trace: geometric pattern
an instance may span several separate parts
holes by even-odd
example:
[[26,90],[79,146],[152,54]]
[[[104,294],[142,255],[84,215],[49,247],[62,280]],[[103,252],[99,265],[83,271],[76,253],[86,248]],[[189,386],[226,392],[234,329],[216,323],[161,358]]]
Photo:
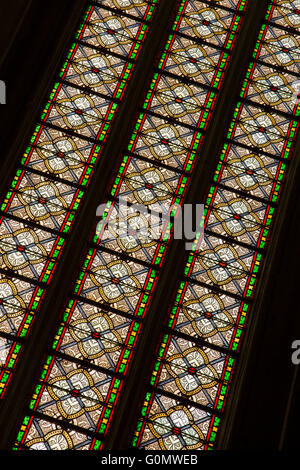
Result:
[[[78,397],[71,396],[66,384],[68,374],[64,374],[62,394],[69,408],[74,402],[74,412],[67,419],[67,432],[76,428],[82,436],[75,444],[70,434],[60,438],[68,448],[83,448],[89,436],[93,437],[88,445],[91,450],[100,449],[107,433],[139,334],[168,246],[167,227],[163,227],[163,234],[155,238],[154,230],[159,224],[158,218],[150,228],[147,213],[134,210],[126,216],[131,231],[124,237],[118,235],[118,210],[122,201],[156,210],[162,209],[167,216],[173,204],[181,205],[194,168],[195,159],[203,138],[203,134],[211,118],[219,90],[222,84],[242,18],[241,12],[246,8],[246,0],[232,0],[218,3],[193,0],[180,0],[175,20],[155,69],[141,110],[138,114],[126,152],[116,172],[116,176],[96,230],[87,248],[87,254],[72,290],[52,344],[52,351],[46,361],[16,442],[16,448],[27,448],[36,444],[49,447],[49,432],[54,431],[62,435],[61,420],[66,412],[59,398],[45,391],[47,384],[56,380],[56,361],[60,358],[76,363],[78,370],[88,360],[89,369],[104,374],[96,380],[99,398],[93,395],[97,409],[93,410],[83,402],[79,411]],[[97,27],[98,18],[94,15],[84,33],[84,39],[90,46],[90,35],[97,33],[98,46],[107,48],[109,53],[124,54],[130,47],[131,37],[135,31],[135,23],[118,18],[112,22],[108,11],[101,13],[106,28]],[[197,386],[200,395],[214,397],[219,380],[218,372],[224,359],[222,355],[217,358],[215,366],[205,366],[211,355],[202,355],[203,364],[196,377],[208,374],[208,381],[202,380]],[[78,96],[68,96],[66,91],[64,116],[58,112],[60,121],[68,126],[70,111],[74,117]],[[89,119],[101,121],[105,102],[93,98]],[[184,411],[188,419],[195,420],[190,432],[202,433],[201,427],[202,413],[196,411]],[[177,374],[179,366],[171,360],[167,374],[180,386],[185,386],[186,379]],[[89,132],[89,122],[80,115],[71,121]],[[55,424],[55,428],[38,431],[37,419]],[[131,6],[131,12],[143,2],[117,0],[118,5]],[[84,74],[85,56],[82,50],[82,60],[76,65],[78,73]],[[186,360],[193,364],[197,350],[186,351]],[[110,35],[109,29],[123,33],[117,44]],[[143,226],[150,238],[141,231],[138,237],[130,236]],[[96,77],[86,74],[83,79],[93,82]],[[113,76],[112,72],[103,86],[109,86]],[[195,448],[189,440],[186,448]],[[76,409],[81,415],[73,418]],[[92,385],[88,393],[96,392]],[[94,413],[99,417],[94,421]]]

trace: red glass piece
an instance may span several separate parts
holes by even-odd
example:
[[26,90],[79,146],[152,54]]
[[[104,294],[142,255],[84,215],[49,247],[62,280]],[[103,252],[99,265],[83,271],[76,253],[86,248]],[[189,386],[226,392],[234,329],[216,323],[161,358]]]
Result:
[[180,428],[176,427],[173,427],[172,432],[172,433],[176,435],[180,435],[181,433],[181,432]]

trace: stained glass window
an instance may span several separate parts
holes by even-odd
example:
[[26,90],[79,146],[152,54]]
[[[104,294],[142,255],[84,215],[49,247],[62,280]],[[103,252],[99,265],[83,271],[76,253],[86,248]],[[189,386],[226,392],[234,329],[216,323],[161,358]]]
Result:
[[[118,408],[128,381],[138,380],[132,373],[139,343],[165,268],[174,231],[174,220],[184,204],[209,132],[211,138],[219,133],[218,126],[211,126],[236,53],[243,46],[237,41],[248,15],[248,0],[176,0],[152,63],[125,145],[119,141],[119,155],[109,182],[92,180],[107,145],[107,139],[123,118],[120,107],[130,101],[128,83],[139,84],[135,66],[143,50],[150,51],[149,31],[162,20],[166,6],[157,0],[101,0],[90,2],[77,33],[1,207],[0,232],[0,367],[0,396],[7,397],[15,375],[15,367],[30,339],[31,327],[49,292],[49,286],[83,203],[89,198],[87,187],[107,184],[106,198],[99,198],[97,214],[83,253],[77,253],[78,269],[61,305],[51,314],[56,322],[56,332],[49,331],[49,344],[40,359],[39,377],[28,392],[31,401],[23,404],[13,449],[50,450],[102,450],[113,429]],[[259,278],[290,157],[298,130],[299,100],[295,88],[299,71],[299,0],[266,2],[265,14],[248,68],[239,70],[240,88],[227,134],[222,137],[222,149],[216,149],[215,169],[206,196],[203,224],[204,234],[199,230],[181,276],[173,281],[177,296],[169,302],[152,366],[149,371],[131,438],[133,447],[151,450],[205,450],[214,448],[219,428],[227,411],[226,402]]]
[[[238,12],[243,12],[246,5],[245,1],[230,2],[230,8],[213,8],[198,1],[181,1],[179,5],[178,12],[158,63],[143,105],[144,111],[138,115],[134,130],[111,191],[111,198],[107,203],[102,220],[97,227],[97,232],[88,248],[88,252],[53,344],[53,353],[47,361],[30,407],[42,417],[27,416],[22,439],[29,448],[39,427],[40,418],[47,423],[47,417],[59,403],[54,401],[51,408],[43,404],[56,370],[57,357],[63,356],[66,360],[67,368],[74,367],[73,360],[87,359],[95,367],[104,367],[108,378],[98,407],[101,411],[99,423],[91,424],[90,420],[85,424],[81,421],[83,436],[88,429],[104,434],[107,432],[141,327],[167,248],[166,227],[160,240],[148,240],[119,237],[113,231],[114,219],[120,209],[116,197],[126,200],[131,204],[142,204],[153,209],[158,201],[163,201],[167,212],[173,204],[181,205],[193,168],[195,158],[203,136],[201,130],[206,128],[211,117],[218,92],[222,83],[242,17]],[[128,217],[133,231],[139,222],[139,216],[134,212]],[[72,416],[65,416],[60,407],[55,417],[59,419],[67,418],[75,425]],[[73,403],[83,411],[85,407],[80,398],[72,397]],[[91,449],[101,448],[101,438],[91,441]],[[207,45],[206,49],[198,45],[197,38]],[[211,18],[211,26],[206,26],[206,17]],[[43,442],[45,432],[41,431],[40,435]]]

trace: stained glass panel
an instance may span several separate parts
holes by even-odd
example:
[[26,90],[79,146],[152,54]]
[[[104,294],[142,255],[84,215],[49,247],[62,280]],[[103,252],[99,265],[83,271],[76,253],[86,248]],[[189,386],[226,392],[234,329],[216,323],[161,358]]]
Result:
[[[250,302],[254,296],[284,178],[298,128],[299,102],[295,86],[298,57],[294,52],[299,46],[299,33],[295,28],[299,23],[299,1],[290,1],[270,2],[240,94],[230,127],[227,133],[206,201],[204,229],[204,237],[198,236],[179,282],[175,302],[171,308],[153,369],[133,441],[133,446],[152,450],[156,449],[183,450],[188,448],[185,436],[186,425],[196,424],[190,417],[182,419],[177,426],[168,419],[174,414],[174,405],[169,398],[173,397],[179,407],[195,407],[195,402],[206,417],[204,431],[195,438],[196,449],[210,449],[214,447],[218,430],[224,414],[227,396],[240,349],[246,323],[250,310]],[[165,429],[159,427],[162,418]]]

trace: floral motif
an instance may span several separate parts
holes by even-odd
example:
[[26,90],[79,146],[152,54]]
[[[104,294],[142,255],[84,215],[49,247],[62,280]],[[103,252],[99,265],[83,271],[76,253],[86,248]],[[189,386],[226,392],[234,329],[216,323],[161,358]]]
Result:
[[99,286],[99,291],[104,300],[111,303],[116,302],[126,297],[134,296],[140,291],[141,287],[139,281],[133,275],[129,265],[124,262],[118,261],[114,261],[104,266],[102,266],[94,270],[91,277],[95,285]]
[[249,154],[235,159],[230,160],[228,167],[228,171],[234,176],[237,183],[242,189],[247,190],[251,190],[255,189],[260,186],[268,185],[272,179],[271,173],[265,168],[262,159],[258,156],[253,154]]
[[[179,66],[179,68],[183,74],[191,77],[195,77],[200,73],[206,73],[210,72],[214,70],[215,66],[213,62],[207,55],[203,47],[199,46],[190,46],[183,49],[176,49],[173,51],[172,58]],[[188,56],[186,60],[182,60],[186,55]]]
[[296,0],[290,1],[285,0],[281,2],[278,2],[277,8],[278,10],[282,15],[289,26],[293,28],[299,28],[300,24],[300,17],[299,13],[300,9],[300,0]]
[[98,42],[105,48],[113,48],[121,44],[128,44],[132,41],[133,37],[131,33],[127,28],[123,20],[114,16],[103,18],[102,22],[98,20],[91,22],[90,27],[91,30],[97,37]]
[[82,155],[78,150],[75,142],[70,138],[63,138],[53,139],[53,141],[42,143],[37,147],[37,151],[39,155],[45,162],[46,167],[49,171],[57,174],[63,173],[71,169],[80,168],[85,161]]
[[40,243],[38,238],[34,231],[30,229],[19,229],[12,234],[4,235],[0,238],[0,251],[3,255],[3,260],[6,266],[10,269],[20,269],[32,264],[36,264],[38,263],[47,256],[46,251]]
[[300,49],[296,39],[291,36],[287,35],[283,35],[280,37],[275,39],[271,39],[266,42],[265,46],[267,50],[271,53],[273,58],[279,66],[280,65],[286,67],[298,62],[300,62]]
[[94,103],[90,96],[86,95],[76,95],[71,98],[66,98],[60,99],[56,101],[56,108],[60,115],[62,116],[66,126],[76,129],[81,129],[85,127],[89,124],[94,124],[98,123],[102,116],[100,111],[96,108]]
[[175,383],[182,394],[189,396],[196,394],[201,390],[213,387],[217,383],[218,375],[215,369],[209,364],[209,360],[204,352],[197,348],[193,347],[185,351],[181,354],[177,354],[173,355],[167,359],[166,368],[170,374],[175,378]]
[[47,388],[50,395],[57,403],[57,407],[62,416],[68,419],[73,419],[78,417],[85,413],[98,409],[102,406],[103,397],[99,391],[94,385],[93,379],[86,370],[77,369],[77,370],[72,371],[65,376],[63,376],[50,380]]
[[188,13],[186,16],[186,21],[192,28],[196,36],[207,39],[217,35],[223,34],[227,31],[226,26],[220,19],[219,15],[214,11],[210,9],[204,9],[200,11]]
[[266,104],[275,106],[283,102],[286,102],[291,100],[294,93],[294,89],[289,85],[287,80],[282,74],[278,73],[272,73],[262,77],[258,77],[253,80],[253,86],[260,95],[262,99]]
[[156,93],[157,98],[164,106],[164,108],[169,115],[179,118],[189,113],[193,113],[197,112],[200,108],[200,103],[188,85],[182,84],[177,84],[170,87],[163,88]]
[[149,148],[154,157],[163,160],[169,159],[173,155],[178,155],[182,153],[185,149],[185,144],[183,140],[179,137],[179,133],[175,127],[171,125],[164,124],[159,126],[155,129],[150,129],[143,132],[145,133],[141,136],[146,146],[149,146]]
[[55,430],[46,434],[42,437],[36,438],[31,440],[26,443],[26,447],[28,447],[34,450],[48,450],[50,447],[50,450],[66,450],[73,449],[73,445],[72,440],[67,432],[63,430]]
[[67,204],[62,197],[61,197],[57,188],[52,182],[43,182],[31,187],[29,186],[21,189],[18,195],[20,202],[24,205],[26,212],[31,219],[38,220],[44,220],[48,218],[52,215],[59,215],[64,213],[67,206]]
[[239,198],[237,198],[225,203],[216,204],[214,208],[214,214],[216,218],[220,221],[224,229],[229,235],[238,236],[243,234],[249,232],[256,230],[260,227],[260,220],[258,216],[252,211],[250,206],[247,201]]
[[[152,228],[143,214],[132,214],[124,218],[111,219],[107,227],[109,231],[117,241],[118,244],[121,249],[129,253],[137,251],[142,247],[147,247],[155,245],[155,234]],[[104,236],[102,236],[102,240],[104,240]]]
[[243,130],[247,135],[253,146],[257,146],[264,147],[272,143],[276,143],[282,141],[284,137],[284,131],[278,127],[274,118],[268,114],[264,112],[257,114],[253,117],[247,118],[240,121],[240,125]]
[[227,331],[231,329],[233,324],[233,318],[226,310],[221,299],[211,294],[202,295],[199,299],[185,302],[182,306],[182,309],[185,315],[191,322],[193,328],[197,335],[205,338],[213,336],[219,331]]
[[162,174],[159,170],[155,168],[145,169],[140,172],[134,172],[129,174],[126,178],[126,185],[133,191],[134,195],[138,202],[144,205],[152,204],[160,200],[164,200],[169,198],[171,193],[171,189],[169,185],[165,182]]
[[73,67],[80,76],[84,84],[89,87],[95,87],[103,83],[111,83],[115,82],[118,78],[118,74],[110,65],[109,60],[104,56],[96,55],[92,55],[87,58],[79,58],[73,63]]
[[158,439],[160,446],[163,450],[172,450],[176,451],[185,449],[190,450],[199,448],[204,438],[203,434],[199,428],[194,422],[193,416],[187,408],[180,406],[173,407],[166,411],[152,416],[149,423],[149,427],[154,436]]
[[245,264],[241,260],[235,249],[229,245],[226,244],[218,246],[215,250],[204,250],[198,258],[200,263],[207,272],[212,282],[222,285],[226,285],[233,279],[242,279],[247,271]]
[[75,321],[70,324],[70,334],[78,344],[78,347],[83,356],[89,359],[93,359],[98,358],[108,352],[108,353],[116,351],[121,348],[121,337],[114,328],[114,326],[108,315],[104,314],[94,314],[85,319],[80,319]]

